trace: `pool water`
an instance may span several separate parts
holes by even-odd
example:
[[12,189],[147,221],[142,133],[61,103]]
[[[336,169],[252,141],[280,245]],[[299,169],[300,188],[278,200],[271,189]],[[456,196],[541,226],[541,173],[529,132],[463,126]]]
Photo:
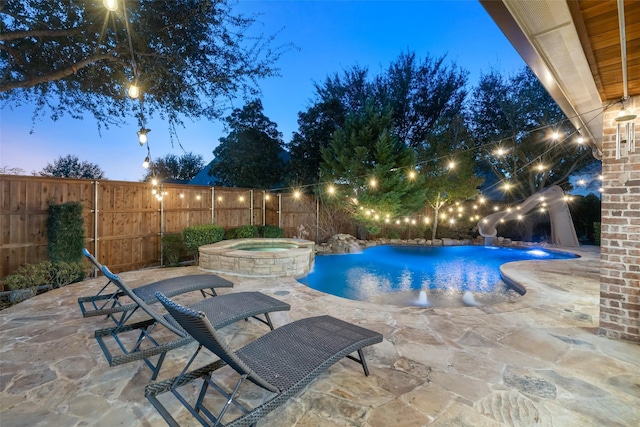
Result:
[[249,247],[247,248],[240,248],[241,250],[259,252],[278,252],[285,251],[290,249],[292,248],[286,247],[288,248],[280,247]]
[[319,291],[350,299],[406,306],[463,306],[484,305],[510,300],[520,295],[507,286],[501,278],[499,266],[507,262],[523,260],[543,260],[576,258],[573,254],[550,251],[538,248],[523,249],[474,246],[431,247],[414,246],[376,246],[355,254],[317,256],[311,273],[298,281]]

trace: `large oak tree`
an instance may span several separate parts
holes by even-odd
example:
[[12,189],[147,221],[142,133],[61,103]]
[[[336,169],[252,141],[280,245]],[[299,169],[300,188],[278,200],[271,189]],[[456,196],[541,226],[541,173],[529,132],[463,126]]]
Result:
[[[232,0],[116,0],[117,10],[108,11],[101,0],[5,0],[0,3],[0,100],[11,106],[26,104],[36,106],[35,115],[47,110],[54,120],[66,113],[80,119],[86,111],[93,115],[100,126],[121,123],[124,117],[134,113],[143,121],[142,105],[146,116],[156,113],[174,129],[186,117],[221,118],[230,98],[245,94],[254,97],[257,92],[256,79],[277,74],[273,64],[282,52],[280,48],[271,48],[273,37],[250,35],[254,18],[234,13]],[[134,82],[141,88],[143,103],[130,102],[126,94],[129,85]]]

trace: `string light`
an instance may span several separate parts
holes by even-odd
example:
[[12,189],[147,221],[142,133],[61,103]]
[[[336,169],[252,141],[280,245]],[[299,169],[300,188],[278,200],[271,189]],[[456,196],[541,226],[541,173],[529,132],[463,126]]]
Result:
[[128,94],[130,98],[134,99],[138,98],[140,94],[140,90],[138,86],[135,84],[131,84],[128,89]]
[[118,1],[116,0],[103,0],[103,4],[105,8],[109,11],[113,12],[117,10],[118,8]]
[[148,129],[147,129],[143,127],[137,132],[139,142],[141,146],[148,142],[147,134],[152,130]]
[[150,164],[150,159],[148,155],[144,160],[142,164],[142,166],[144,169],[148,169]]
[[[539,156],[517,170],[512,172],[512,175],[522,171],[537,160],[539,160],[548,152],[556,146],[554,145],[541,154]],[[486,143],[479,147],[468,148],[462,151],[475,150],[479,148],[495,144],[498,144],[508,139],[513,139],[510,137],[502,140]],[[542,129],[551,127],[570,120],[568,117],[559,122],[552,125],[544,126],[525,132],[529,134]],[[504,190],[508,191],[516,187],[505,180],[501,181],[498,181],[497,185],[503,185]],[[414,166],[406,172],[408,179],[414,179],[417,175]],[[550,169],[540,162],[534,167],[541,172]],[[452,169],[456,168],[456,163],[454,159],[447,160],[447,168]],[[494,153],[501,155],[507,154],[510,150],[500,147]],[[380,215],[374,215],[376,211],[368,210],[365,214],[364,210],[363,215],[369,216],[373,215],[375,219],[379,219]],[[336,191],[334,185],[328,185],[326,191],[330,194],[334,194]],[[562,133],[556,131],[549,135],[556,140],[562,136]],[[376,187],[378,183],[374,178],[370,178],[368,182],[370,187]],[[483,204],[487,201],[484,196],[480,195],[478,199],[478,203]],[[356,197],[350,197],[347,199],[355,205],[359,203]],[[393,221],[387,213],[384,222],[389,223]],[[437,161],[443,158],[439,157],[438,159],[426,160],[420,164]],[[576,139],[580,143],[584,143],[585,139],[580,136]],[[401,170],[406,168],[396,168],[398,167],[388,170],[392,172]],[[501,210],[501,208],[495,205],[492,210],[497,211]],[[294,191],[294,197],[299,198],[299,193]],[[448,217],[442,211],[441,216],[443,219]],[[401,223],[401,219],[395,220],[396,225]],[[426,225],[429,222],[427,218],[423,219]],[[474,210],[478,209],[477,205],[473,205]],[[471,216],[468,220],[473,220],[475,216]],[[579,133],[579,129],[571,133]],[[603,107],[602,111],[606,110],[607,107]],[[361,211],[365,208],[361,206],[360,209]],[[511,212],[511,207],[506,210]],[[310,186],[319,184],[307,184]],[[458,213],[459,218],[463,216]],[[476,216],[480,221],[480,216]],[[407,217],[403,220],[407,222]],[[451,208],[448,209],[453,212]]]

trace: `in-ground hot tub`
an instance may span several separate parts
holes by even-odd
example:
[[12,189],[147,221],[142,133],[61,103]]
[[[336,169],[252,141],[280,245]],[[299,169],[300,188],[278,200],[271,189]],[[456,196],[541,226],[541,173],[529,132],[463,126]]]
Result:
[[201,246],[199,250],[199,267],[208,271],[233,275],[274,277],[283,276],[303,276],[309,272],[313,263],[315,254],[315,242],[306,240],[282,238],[247,238],[221,241],[213,244]]

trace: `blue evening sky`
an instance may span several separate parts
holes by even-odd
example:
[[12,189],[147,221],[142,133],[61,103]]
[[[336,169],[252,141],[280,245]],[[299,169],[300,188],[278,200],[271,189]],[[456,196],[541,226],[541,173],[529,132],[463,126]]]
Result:
[[[238,6],[241,11],[262,13],[257,31],[272,34],[280,30],[274,45],[292,42],[299,49],[288,51],[280,60],[281,77],[273,77],[260,82],[264,112],[278,127],[286,142],[290,141],[292,133],[297,130],[297,113],[306,109],[314,95],[313,84],[354,65],[367,66],[374,75],[383,69],[402,52],[415,51],[417,58],[447,56],[447,60],[468,71],[470,85],[475,85],[480,75],[496,68],[506,75],[514,74],[524,67],[523,61],[479,3],[474,0],[444,1],[306,1],[298,0],[282,1],[272,0],[264,1],[242,0]],[[75,154],[82,160],[98,164],[105,172],[108,179],[132,181],[139,181],[144,174],[141,164],[146,154],[146,148],[140,147],[137,140],[137,121],[132,118],[126,125],[99,132],[93,117],[87,113],[82,121],[66,117],[54,122],[47,116],[37,119],[34,127],[31,120],[33,109],[25,107],[13,108],[6,106],[0,112],[0,166],[22,168],[26,174],[40,170],[60,156]],[[225,134],[220,122],[186,120],[184,128],[178,128],[178,136],[184,149],[203,156],[206,163],[212,160],[214,149]],[[153,131],[148,135],[152,157],[162,157],[169,153],[180,155],[184,152],[177,143],[171,144],[167,125],[157,118],[147,125]],[[235,107],[241,107],[244,101],[238,100]]]

